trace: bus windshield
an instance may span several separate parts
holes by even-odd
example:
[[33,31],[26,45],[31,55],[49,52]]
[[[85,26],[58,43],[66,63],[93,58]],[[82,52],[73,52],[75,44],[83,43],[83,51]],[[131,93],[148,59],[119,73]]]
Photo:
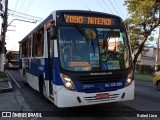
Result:
[[120,29],[97,28],[88,28],[84,27],[84,28],[74,26],[76,27],[61,27],[58,29],[59,47],[60,63],[62,68],[67,70],[74,71],[103,71],[116,70],[120,70],[125,69],[131,66],[131,57],[129,47],[128,39],[125,31]]
[[9,60],[10,61],[15,62],[19,62],[19,55],[17,54],[8,54],[7,57]]

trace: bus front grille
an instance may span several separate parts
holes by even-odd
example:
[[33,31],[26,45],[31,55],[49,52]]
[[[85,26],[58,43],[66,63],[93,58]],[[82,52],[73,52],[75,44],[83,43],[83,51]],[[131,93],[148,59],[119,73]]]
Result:
[[124,76],[120,75],[115,75],[117,76],[82,76],[74,78],[74,82],[75,81],[82,84],[98,83],[112,82],[116,82],[126,78],[128,77],[126,76],[122,75]]
[[117,99],[120,95],[121,94],[112,94],[111,96],[110,94],[108,98],[98,99],[97,100],[96,96],[84,97],[84,100],[87,102],[98,102],[109,101],[113,101]]

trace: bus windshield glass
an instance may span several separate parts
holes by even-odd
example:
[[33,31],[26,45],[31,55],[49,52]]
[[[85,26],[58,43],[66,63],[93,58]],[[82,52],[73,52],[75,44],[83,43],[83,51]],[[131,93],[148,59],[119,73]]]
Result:
[[19,62],[19,55],[17,54],[8,54],[7,57],[10,61],[15,62]]
[[101,71],[118,70],[122,70],[130,67],[131,65],[131,57],[130,53],[128,40],[127,35],[125,31],[120,29],[95,28],[78,27],[74,26],[76,27],[60,27],[58,30],[59,47],[59,51],[61,67],[64,69],[72,71]]

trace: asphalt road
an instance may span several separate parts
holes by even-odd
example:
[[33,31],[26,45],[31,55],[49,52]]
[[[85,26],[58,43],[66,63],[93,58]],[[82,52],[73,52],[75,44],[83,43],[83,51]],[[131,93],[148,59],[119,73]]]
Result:
[[135,92],[135,99],[132,101],[130,101],[124,102],[124,104],[140,111],[160,111],[160,91],[159,91],[155,88],[157,87],[153,85],[152,82],[145,82],[141,81],[141,82],[136,81]]
[[[141,115],[150,113],[158,115],[160,115],[160,104],[159,105],[160,99],[160,91],[157,90],[155,86],[154,86],[149,82],[145,83],[141,82],[136,82],[135,97],[136,98],[132,101],[127,101],[123,102],[111,103],[99,105],[87,106],[71,108],[66,108],[64,109],[58,108],[53,104],[49,102],[41,96],[40,95],[39,93],[28,86],[25,86],[20,76],[20,74],[18,70],[8,70],[8,71],[12,76],[18,84],[20,88],[19,90],[20,90],[26,102],[30,107],[33,111],[42,111],[48,114],[50,116],[48,117],[53,117],[57,119],[74,120],[76,116],[76,120],[84,120],[87,116],[87,120],[96,120],[97,118],[102,120],[109,119],[113,119],[112,117],[117,120],[125,119],[128,120],[136,119],[137,120],[137,116],[136,118],[135,115],[140,114]],[[13,85],[15,89],[19,89],[18,88],[14,81],[13,84],[15,85]],[[142,118],[149,119],[151,118],[146,118],[142,116]],[[50,118],[45,118],[46,119],[52,119]],[[41,119],[45,119],[43,118],[41,118]],[[146,111],[147,113],[144,112]]]

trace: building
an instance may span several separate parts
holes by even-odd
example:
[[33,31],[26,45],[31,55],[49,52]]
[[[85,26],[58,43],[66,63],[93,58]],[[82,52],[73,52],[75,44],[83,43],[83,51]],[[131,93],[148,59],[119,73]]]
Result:
[[[153,46],[149,47],[145,47],[141,54],[139,56],[137,60],[137,64],[142,65],[149,65],[153,67],[155,66],[156,60],[156,52],[157,48]],[[158,54],[159,58],[158,61],[158,65],[160,65],[160,49],[159,51],[159,56]]]

